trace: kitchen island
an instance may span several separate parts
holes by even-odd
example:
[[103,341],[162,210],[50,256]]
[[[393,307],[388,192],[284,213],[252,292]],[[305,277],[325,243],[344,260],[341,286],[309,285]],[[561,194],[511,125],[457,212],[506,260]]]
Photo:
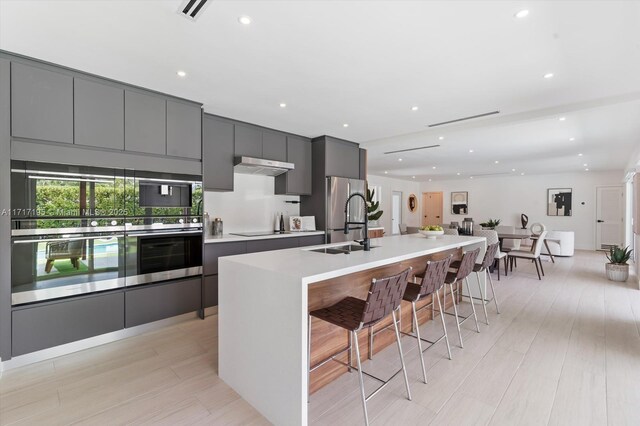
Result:
[[[373,239],[371,252],[357,251],[347,254],[330,254],[312,251],[339,246],[345,243],[223,257],[219,258],[219,374],[222,379],[275,425],[307,425],[307,320],[309,311],[331,305],[346,296],[365,298],[372,278],[392,275],[412,265],[414,273],[422,271],[428,259],[439,259],[452,253],[458,259],[463,251],[481,247],[481,257],[486,247],[486,239],[478,237],[442,236],[435,239],[427,239],[418,234]],[[328,324],[314,321],[312,325],[312,364],[347,345],[347,333]],[[316,390],[346,372],[347,368],[337,363],[329,363],[311,374],[311,391]],[[380,350],[393,342],[393,333],[381,333],[376,336],[375,349]],[[361,332],[362,358],[368,357],[368,336]],[[403,309],[403,331],[410,328],[409,309]],[[431,311],[427,308],[419,319],[420,324],[430,319]],[[375,329],[382,328],[386,325],[382,323]],[[484,287],[484,274],[481,278]]]

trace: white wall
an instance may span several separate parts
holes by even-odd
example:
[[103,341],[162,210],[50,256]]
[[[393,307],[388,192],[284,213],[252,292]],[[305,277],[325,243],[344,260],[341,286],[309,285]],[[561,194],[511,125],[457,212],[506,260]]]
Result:
[[[477,224],[490,218],[502,220],[502,224],[520,226],[520,216],[523,212],[529,216],[529,225],[538,222],[545,224],[548,230],[566,230],[575,232],[575,245],[577,249],[595,250],[596,218],[596,187],[611,185],[624,186],[622,179],[623,171],[613,171],[609,172],[589,172],[523,176],[492,177],[428,182],[421,183],[421,191],[443,191],[444,223],[461,220],[467,216],[472,217]],[[573,217],[554,217],[546,215],[547,188],[573,188]],[[450,193],[454,191],[469,191],[469,215],[451,215]]]
[[[391,235],[391,223],[392,191],[398,191],[402,192],[402,221],[409,226],[419,226],[420,222],[420,183],[386,177],[382,176],[368,175],[368,184],[370,189],[373,186],[382,187],[382,198],[380,201],[380,209],[384,211],[380,221],[381,226],[385,228],[386,235]],[[415,194],[418,198],[418,207],[415,212],[411,213],[408,208],[407,200],[410,194]]]
[[288,230],[288,215],[299,215],[299,204],[287,204],[284,200],[294,200],[299,201],[299,196],[274,195],[274,177],[235,173],[234,192],[205,192],[204,201],[204,211],[209,213],[211,219],[218,217],[223,219],[224,233],[248,231],[264,231],[273,230],[275,214],[279,212],[285,212],[285,225]]

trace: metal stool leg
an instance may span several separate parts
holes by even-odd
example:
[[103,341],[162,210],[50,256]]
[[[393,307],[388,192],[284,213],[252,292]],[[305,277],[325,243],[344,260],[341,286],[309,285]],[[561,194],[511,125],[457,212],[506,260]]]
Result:
[[[436,290],[436,296],[439,308],[440,315],[444,333],[448,354],[449,360],[453,359],[452,358],[449,340],[445,322],[444,315],[442,308],[442,304],[440,300],[439,294],[439,290]],[[446,293],[446,289],[445,287],[445,291]]]
[[[486,325],[489,325],[488,315],[487,313],[485,296],[483,292],[482,286],[480,282],[480,276],[479,272],[476,272],[477,281],[481,297],[481,302],[483,307]],[[488,272],[489,274],[488,269],[484,269]],[[472,300],[471,298],[472,302],[473,304],[473,298]]]
[[369,327],[368,331],[369,339],[369,344],[368,359],[371,360],[372,360],[373,356],[373,344],[374,338],[373,327]]
[[366,398],[364,384],[362,369],[360,358],[359,344],[356,331],[352,331],[352,337],[355,342],[355,347],[357,364],[362,402],[365,421],[365,425],[369,425],[368,415],[367,411],[366,402]]
[[308,338],[307,351],[308,362],[307,369],[307,377],[308,381],[307,386],[307,401],[309,404],[310,396],[310,381],[311,359],[311,317],[312,316],[308,315],[308,333],[307,340]]
[[424,383],[427,384],[427,380],[425,364],[424,362],[422,346],[418,320],[416,310],[416,306],[415,302],[412,302],[412,317],[413,321],[416,325],[415,329],[418,343],[419,352],[419,356],[421,364],[423,375]]
[[477,318],[475,307],[475,306],[471,292],[470,286],[468,281],[468,277],[465,277],[465,282],[469,296],[470,301],[475,322],[476,328],[477,333],[480,333],[479,324]]
[[497,298],[492,280],[490,273],[487,270],[488,278],[489,276],[489,281],[493,297],[496,308],[497,314],[500,314]]
[[[463,348],[463,343],[462,339],[460,326],[458,316],[457,305],[455,299],[453,288],[453,284],[449,284],[450,289],[450,293],[453,300],[454,315],[458,333],[459,337],[460,347]],[[445,308],[446,306],[446,299],[445,300]],[[446,293],[446,289],[445,292]],[[446,298],[446,294],[445,295]]]
[[351,373],[352,371],[352,362],[353,342],[352,335],[349,331],[349,340],[348,359],[348,364],[349,364],[348,368],[348,372]]
[[[412,399],[409,386],[403,354],[400,340],[400,336],[398,326],[396,319],[395,311],[392,311],[393,320],[398,348],[404,377],[408,401]],[[364,393],[364,387],[363,390]]]

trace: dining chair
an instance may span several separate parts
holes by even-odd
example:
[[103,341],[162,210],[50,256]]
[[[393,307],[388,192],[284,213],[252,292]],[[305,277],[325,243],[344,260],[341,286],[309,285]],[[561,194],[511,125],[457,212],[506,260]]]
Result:
[[541,252],[547,232],[548,231],[543,231],[539,236],[533,248],[533,251],[513,250],[508,253],[508,257],[511,270],[513,266],[513,262],[518,258],[527,259],[531,260],[535,263],[538,276],[541,281],[541,271],[544,277],[544,271],[541,260]]
[[[499,243],[498,235],[497,231],[493,230],[481,230],[476,233],[476,236],[485,237],[487,240],[487,246]],[[495,260],[497,263],[497,270],[498,280],[500,280],[500,261],[503,260],[504,262],[504,267],[505,277],[507,274],[508,265],[507,260],[507,253],[503,252],[498,248],[498,249],[495,255]]]

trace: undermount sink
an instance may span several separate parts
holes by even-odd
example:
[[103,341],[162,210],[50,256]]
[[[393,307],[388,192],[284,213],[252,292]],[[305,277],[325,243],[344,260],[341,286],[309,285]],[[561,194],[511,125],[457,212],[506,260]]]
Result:
[[[353,244],[348,245],[338,246],[333,247],[316,249],[310,250],[309,251],[327,254],[348,254],[352,252],[359,251],[364,251],[364,246]],[[379,247],[377,246],[370,246],[371,249]]]

